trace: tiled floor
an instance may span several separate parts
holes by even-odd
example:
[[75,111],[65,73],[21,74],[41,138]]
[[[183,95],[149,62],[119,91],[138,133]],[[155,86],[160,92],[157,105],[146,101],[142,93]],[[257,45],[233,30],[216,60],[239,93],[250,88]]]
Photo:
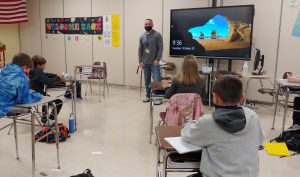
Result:
[[[151,177],[155,176],[156,166],[156,147],[148,142],[149,112],[149,103],[142,103],[143,97],[138,96],[140,90],[114,86],[110,88],[110,93],[104,101],[99,102],[97,93],[94,95],[89,94],[80,101],[77,102],[78,118],[78,129],[66,142],[60,143],[61,170],[56,170],[56,159],[55,144],[36,143],[36,176],[65,177],[80,173],[87,168],[91,169],[95,177]],[[18,125],[20,160],[16,160],[13,134],[7,135],[7,129],[0,132],[0,177],[31,177],[31,155],[30,126]],[[260,177],[299,177],[300,171],[300,155],[287,158],[281,158],[268,156],[265,151],[260,151]],[[259,107],[256,111],[260,117],[267,141],[277,136],[280,130],[282,111],[278,114],[276,126],[277,130],[270,130],[272,119],[272,111]],[[70,102],[66,102],[59,117],[60,122],[68,125],[68,116],[71,111],[71,106]],[[166,105],[156,106],[154,110],[155,120],[155,125],[158,119],[158,112],[165,109]],[[185,176],[188,174],[182,173],[171,173],[167,176],[173,177]],[[0,119],[0,126],[4,125],[9,121],[6,119]],[[291,114],[290,112],[287,125],[291,124]],[[97,153],[104,153],[94,155],[95,151]]]

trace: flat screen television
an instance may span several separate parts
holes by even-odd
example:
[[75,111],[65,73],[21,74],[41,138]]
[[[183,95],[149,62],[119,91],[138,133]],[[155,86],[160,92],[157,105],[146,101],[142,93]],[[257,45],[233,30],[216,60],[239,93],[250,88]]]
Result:
[[178,9],[171,10],[170,33],[170,56],[179,57],[190,54],[194,55],[198,57],[214,59],[226,59],[249,60],[251,59],[252,34],[253,28],[254,5],[245,5],[241,6],[228,6],[204,8]]

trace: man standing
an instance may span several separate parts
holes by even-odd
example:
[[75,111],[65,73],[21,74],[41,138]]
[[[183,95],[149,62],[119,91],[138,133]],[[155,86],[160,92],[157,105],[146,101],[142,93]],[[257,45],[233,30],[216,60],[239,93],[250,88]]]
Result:
[[150,91],[151,91],[149,86],[151,81],[151,73],[152,73],[154,81],[156,82],[160,82],[161,78],[160,77],[160,72],[159,61],[160,61],[162,57],[163,47],[163,40],[161,34],[153,29],[153,21],[150,19],[146,19],[144,25],[146,32],[140,36],[139,41],[138,58],[139,56],[139,67],[144,70],[144,75],[146,91],[146,98],[142,101],[145,102],[149,102],[150,100]]

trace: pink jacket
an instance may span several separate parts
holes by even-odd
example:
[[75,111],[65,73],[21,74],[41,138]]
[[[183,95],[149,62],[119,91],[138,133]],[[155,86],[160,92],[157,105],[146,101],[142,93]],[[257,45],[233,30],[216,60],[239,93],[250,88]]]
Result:
[[174,95],[169,99],[166,113],[165,122],[168,126],[177,125],[185,125],[188,121],[193,120],[199,119],[203,114],[203,105],[201,100],[199,94],[193,93],[179,93]]

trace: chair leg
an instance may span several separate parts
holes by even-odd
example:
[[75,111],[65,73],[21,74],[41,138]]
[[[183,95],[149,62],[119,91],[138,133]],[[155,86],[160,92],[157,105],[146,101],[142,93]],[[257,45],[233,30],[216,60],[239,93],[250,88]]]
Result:
[[89,82],[88,80],[87,86],[85,92],[85,97],[87,95],[88,85],[89,87]]
[[13,126],[13,124],[11,124],[8,132],[8,135],[10,135],[11,130]]
[[89,80],[90,88],[91,94],[92,92],[92,86],[90,81]]
[[107,92],[109,95],[109,89],[107,79],[105,79],[105,83],[107,88]]
[[105,79],[103,79],[103,98],[105,98]]
[[16,121],[16,117],[14,117],[13,120],[14,134],[15,139],[16,151],[16,158],[19,159],[18,144],[17,130]]

